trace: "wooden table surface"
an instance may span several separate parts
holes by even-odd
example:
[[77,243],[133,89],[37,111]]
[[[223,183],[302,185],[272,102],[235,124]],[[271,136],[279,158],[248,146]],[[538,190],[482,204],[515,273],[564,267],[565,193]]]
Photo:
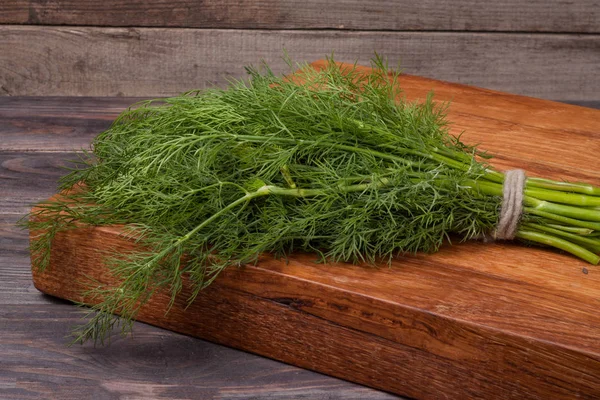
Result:
[[[32,286],[27,235],[13,225],[34,203],[55,193],[57,180],[65,172],[60,168],[76,156],[77,150],[86,147],[94,136],[107,127],[115,116],[135,100],[131,98],[17,97],[0,97],[0,399],[36,399],[40,398],[79,399],[83,398],[104,399],[122,398],[137,399],[172,398],[177,399],[226,398],[313,399],[391,399],[395,396],[246,353],[138,323],[134,331],[135,339],[118,339],[110,347],[95,348],[91,345],[67,347],[70,328],[79,320],[81,311],[69,303],[41,294]],[[600,108],[600,103],[588,103],[596,107]]]
[[94,136],[108,127],[112,119],[135,100],[131,98],[17,97],[0,97],[0,399],[220,399],[392,399],[396,396],[247,353],[139,323],[135,328],[135,339],[118,339],[110,347],[94,348],[91,344],[68,347],[68,334],[81,315],[81,310],[71,304],[40,293],[32,284],[27,234],[13,225],[37,201],[47,198],[55,192],[58,178],[66,172],[60,168],[76,157],[75,151],[87,146]]

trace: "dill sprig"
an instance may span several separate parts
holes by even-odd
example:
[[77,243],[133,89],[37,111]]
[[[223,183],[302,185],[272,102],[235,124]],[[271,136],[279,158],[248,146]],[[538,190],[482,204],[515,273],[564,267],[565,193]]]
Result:
[[[40,204],[25,224],[39,234],[31,244],[33,263],[40,269],[47,267],[53,238],[57,232],[78,226],[126,224],[126,235],[140,244],[139,249],[127,254],[108,254],[105,263],[122,284],[115,289],[92,283],[89,294],[101,301],[92,307],[87,323],[76,332],[76,341],[103,342],[118,324],[126,334],[139,309],[158,290],[169,290],[173,300],[181,290],[184,276],[190,279],[194,289],[190,302],[226,268],[255,262],[264,251],[283,258],[295,250],[316,252],[323,260],[373,264],[402,253],[435,252],[452,234],[463,240],[481,237],[492,231],[497,223],[504,175],[487,164],[485,155],[447,133],[446,104],[436,104],[431,95],[422,103],[407,102],[394,82],[397,76],[381,58],[374,59],[372,73],[366,74],[355,68],[341,68],[331,60],[324,69],[316,70],[304,65],[296,80],[275,75],[267,66],[247,68],[249,80],[232,81],[227,88],[192,92],[176,97],[139,103],[119,116],[109,129],[93,140],[92,152],[84,154],[78,167],[60,181],[63,190],[79,187],[53,201]],[[527,181],[519,238],[560,248],[596,264],[600,250],[600,189],[590,185],[531,178]]]

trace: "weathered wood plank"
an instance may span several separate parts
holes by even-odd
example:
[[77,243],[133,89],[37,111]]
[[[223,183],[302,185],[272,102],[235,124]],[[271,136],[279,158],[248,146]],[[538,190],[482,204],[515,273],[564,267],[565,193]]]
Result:
[[227,76],[243,76],[243,66],[264,59],[270,63],[275,71],[284,71],[284,63],[281,57],[284,48],[298,60],[315,60],[334,50],[338,60],[367,63],[375,50],[388,57],[392,64],[401,59],[404,72],[549,99],[581,101],[596,100],[600,91],[600,35],[526,34],[367,32],[297,31],[162,29],[83,28],[14,26],[0,26],[0,92],[9,95],[94,95],[157,96],[172,95],[186,90],[224,84]]
[[[46,302],[33,285],[31,274],[31,265],[27,248],[29,244],[27,232],[15,226],[16,222],[29,211],[32,205],[48,196],[56,191],[58,178],[67,172],[61,167],[69,165],[66,160],[76,158],[76,153],[54,153],[6,152],[0,151],[0,215],[0,305],[21,304],[45,304]],[[4,134],[0,128],[0,138]],[[4,120],[0,117],[0,126]]]
[[25,151],[48,152],[80,151],[84,148],[88,149],[93,138],[99,133],[108,128],[113,121],[121,112],[142,98],[106,97],[87,98],[83,97],[13,97],[5,96],[0,98],[0,151]]
[[21,24],[115,26],[145,26],[168,27],[282,29],[414,30],[576,32],[600,32],[600,4],[597,0],[555,1],[536,0],[525,2],[517,0],[506,0],[494,2],[466,0],[452,1],[423,0],[418,2],[407,0],[383,0],[366,2],[357,0],[300,2],[292,0],[243,1],[231,0],[179,0],[175,1],[157,0],[136,0],[124,2],[116,0],[97,1],[89,0],[63,0],[59,2],[50,2],[43,0],[6,0],[0,3],[0,23]]
[[0,217],[5,214],[25,214],[33,204],[56,192],[58,179],[69,172],[63,168],[70,165],[69,160],[77,160],[77,153],[60,153],[0,152],[0,185],[2,189],[0,193]]
[[[5,309],[9,306],[19,304],[45,304],[47,303],[33,285],[31,271],[31,265],[27,248],[29,243],[27,232],[22,230],[15,226],[16,221],[24,214],[0,214],[0,309]],[[2,343],[1,339],[2,329],[0,328],[0,347]],[[2,319],[0,316],[0,326],[2,325]],[[0,359],[0,365],[3,363]]]
[[[567,101],[567,103],[584,107],[591,108],[600,109],[600,101],[595,101],[589,100],[591,101]],[[599,97],[600,99],[600,95],[599,93]]]
[[333,399],[349,399],[390,400],[398,397],[291,366],[143,324],[136,324],[135,346],[132,340],[116,338],[109,347],[95,348],[88,346],[66,347],[71,328],[81,322],[81,311],[69,304],[38,294],[45,299],[45,304],[0,306],[0,344],[2,351],[0,362],[0,398],[21,400],[46,398],[70,400],[89,399],[221,399],[225,400],[258,398],[283,399],[309,398],[318,400]]

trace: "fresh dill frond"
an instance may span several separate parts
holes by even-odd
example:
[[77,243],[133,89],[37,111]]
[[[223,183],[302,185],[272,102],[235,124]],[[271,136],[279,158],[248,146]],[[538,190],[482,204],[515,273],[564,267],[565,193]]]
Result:
[[[103,342],[117,324],[127,333],[139,309],[157,289],[169,289],[173,300],[181,290],[184,276],[193,283],[194,297],[215,279],[224,268],[256,262],[262,252],[284,256],[299,250],[319,253],[324,260],[371,264],[388,261],[398,254],[436,251],[451,234],[465,240],[484,236],[495,229],[501,202],[503,174],[488,166],[485,154],[448,134],[447,104],[436,104],[431,95],[422,103],[407,102],[395,81],[398,75],[378,56],[369,74],[357,67],[341,67],[332,60],[319,71],[305,65],[291,78],[277,76],[268,68],[248,67],[249,80],[232,81],[228,88],[189,92],[177,97],[139,103],[120,115],[109,129],[94,139],[91,152],[83,155],[82,166],[60,180],[62,190],[79,187],[60,199],[40,204],[25,225],[38,233],[31,245],[33,264],[42,269],[48,267],[52,241],[57,232],[83,225],[128,224],[127,235],[140,243],[140,251],[107,256],[107,266],[121,283],[117,288],[94,286],[89,294],[103,301],[92,307],[89,322],[78,330],[76,340]],[[558,187],[554,181],[532,179],[527,184],[532,192],[522,219],[521,239],[557,246],[593,263],[598,263],[600,209],[600,189],[581,184]],[[574,219],[567,197],[574,191],[587,198],[585,211]],[[563,241],[585,236],[585,240],[571,241],[568,248],[559,246],[557,230]],[[560,196],[552,204],[548,192]]]

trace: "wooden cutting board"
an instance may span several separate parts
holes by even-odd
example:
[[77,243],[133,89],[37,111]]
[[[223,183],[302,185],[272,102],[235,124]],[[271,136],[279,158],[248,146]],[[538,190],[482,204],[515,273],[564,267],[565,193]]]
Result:
[[[316,264],[314,254],[297,254],[286,264],[265,255],[257,265],[227,270],[185,310],[190,287],[186,286],[170,312],[166,313],[168,294],[155,295],[138,316],[140,321],[244,350],[362,384],[419,399],[511,398],[550,399],[600,399],[600,268],[555,251],[512,243],[472,243],[445,246],[436,254],[399,257],[391,265],[378,268],[345,264]],[[532,176],[584,181],[600,186],[600,111],[412,76],[402,76],[398,81],[408,99],[423,99],[433,89],[437,101],[451,101],[449,115],[454,135],[464,132],[462,140],[495,154],[494,165],[501,169],[523,168]],[[101,282],[115,284],[108,270],[102,266],[99,250],[129,250],[134,244],[120,237],[118,227],[78,228],[58,235],[53,246],[50,268],[40,274],[33,265],[34,284],[42,292],[74,301],[92,302],[81,295],[85,275]],[[322,68],[324,61],[313,63],[314,68]]]

